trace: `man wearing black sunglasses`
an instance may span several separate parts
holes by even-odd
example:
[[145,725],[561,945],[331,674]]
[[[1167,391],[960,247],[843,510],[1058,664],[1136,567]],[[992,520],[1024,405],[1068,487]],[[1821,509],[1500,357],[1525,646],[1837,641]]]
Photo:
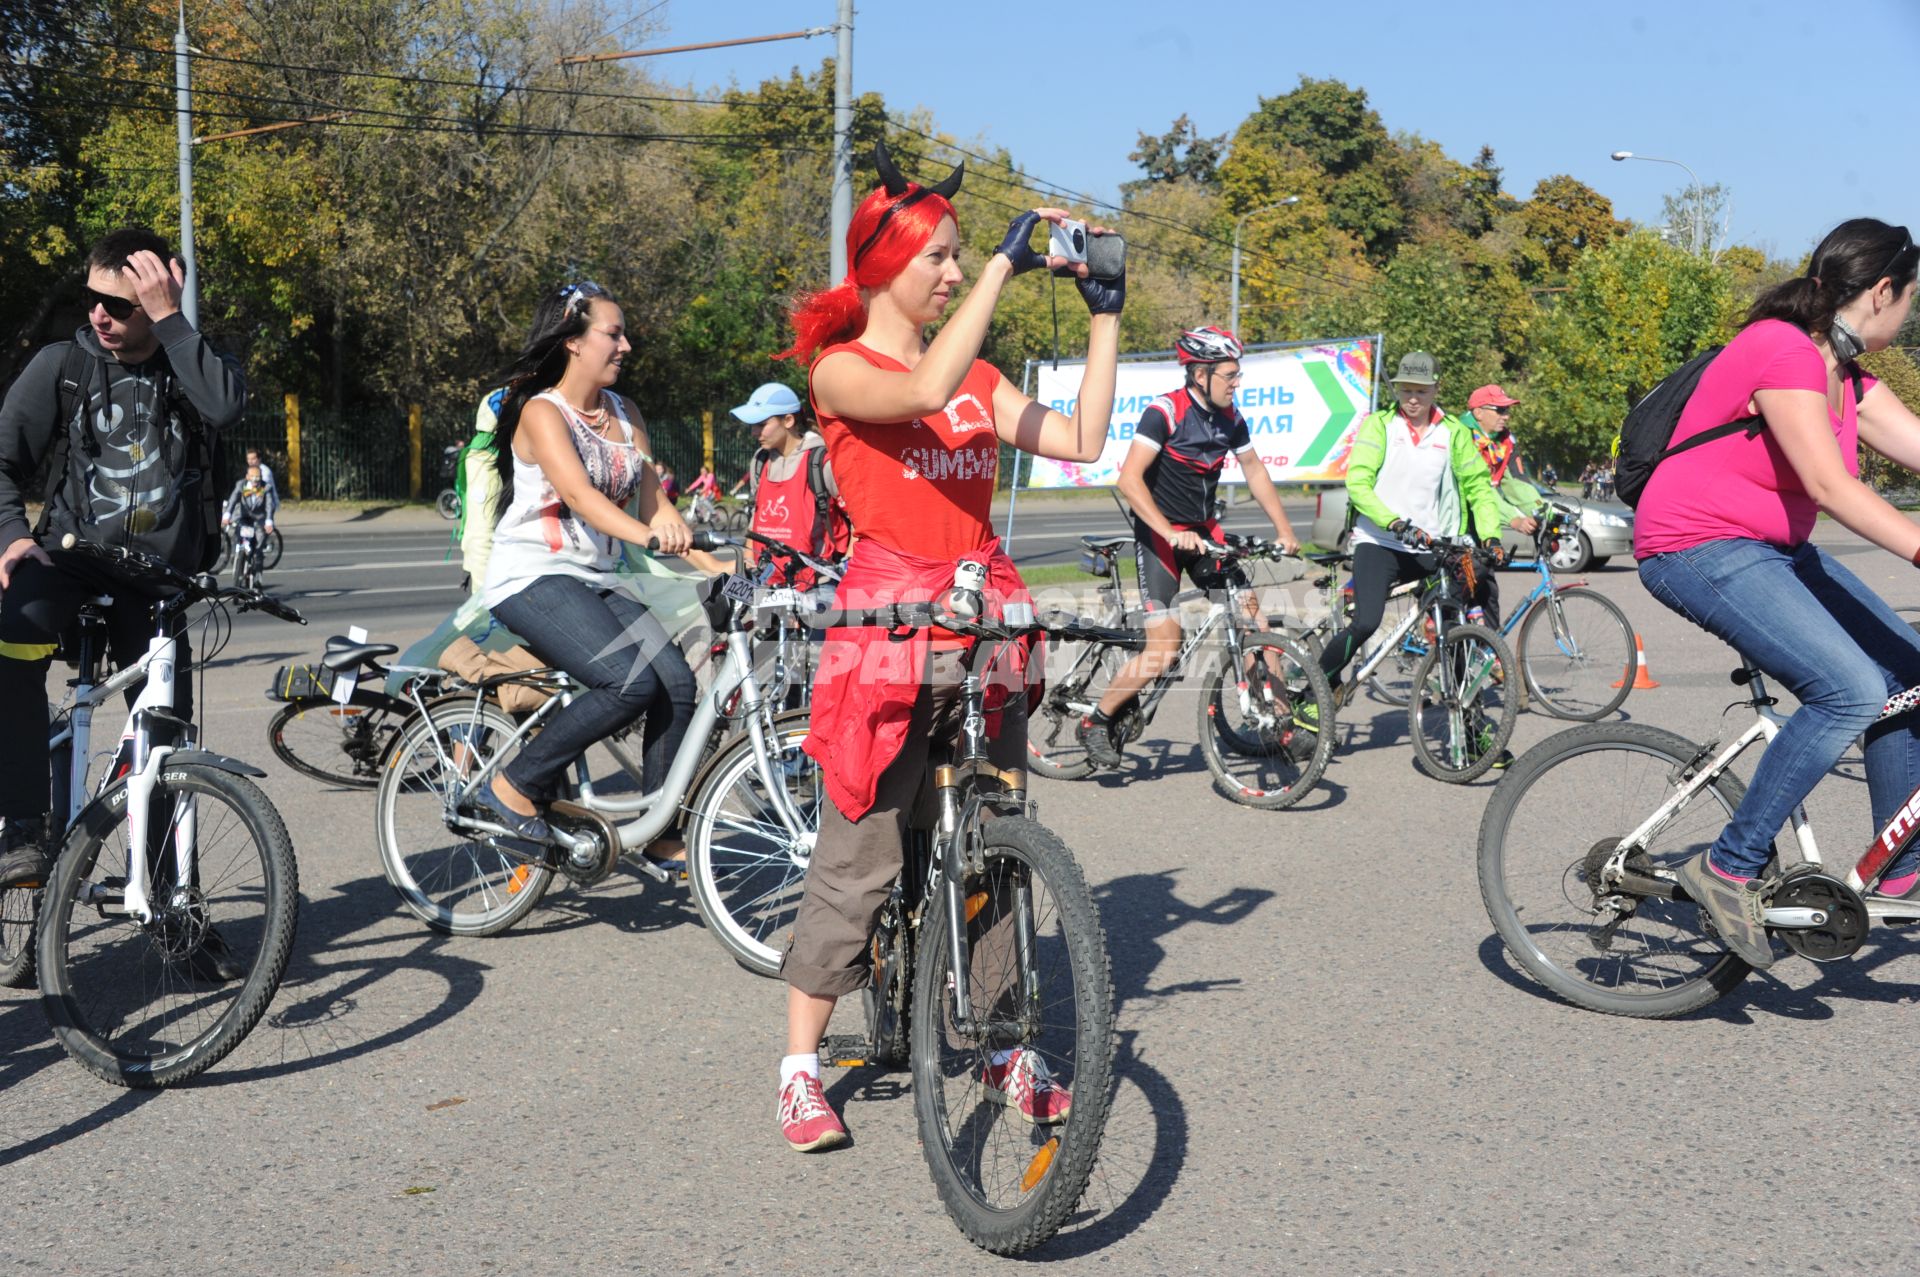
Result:
[[[71,339],[41,349],[0,401],[0,820],[0,862],[40,853],[49,794],[46,680],[53,649],[85,598],[110,593],[109,640],[115,662],[125,667],[145,653],[151,633],[151,598],[138,583],[114,579],[95,563],[55,549],[68,534],[99,544],[132,546],[190,572],[204,568],[209,535],[217,538],[219,499],[212,474],[214,433],[239,421],[247,393],[239,365],[214,350],[179,311],[185,271],[163,238],[146,229],[129,228],[110,233],[92,248],[85,263],[86,324]],[[191,719],[192,679],[177,682],[178,712]],[[40,523],[30,526],[25,509],[29,499],[45,502]],[[44,464],[48,477],[44,491],[34,483]],[[190,659],[181,635],[180,662]]]

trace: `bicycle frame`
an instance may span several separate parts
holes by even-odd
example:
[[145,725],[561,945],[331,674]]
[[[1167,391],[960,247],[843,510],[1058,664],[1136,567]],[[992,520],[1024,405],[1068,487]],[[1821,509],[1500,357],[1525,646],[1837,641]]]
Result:
[[[67,801],[61,830],[69,829],[93,796],[87,794],[86,779],[91,759],[91,725],[95,707],[145,680],[122,730],[119,753],[127,776],[128,877],[121,906],[145,925],[153,921],[148,854],[152,794],[167,756],[196,744],[191,727],[174,715],[177,639],[163,633],[151,639],[146,656],[97,685],[83,682],[97,667],[98,621],[83,617],[81,625],[80,677],[74,681],[66,728],[49,736],[49,746],[56,758],[63,744],[68,750],[68,771],[63,788]],[[192,882],[195,848],[194,807],[190,800],[179,805],[170,817],[178,883]],[[100,792],[123,771],[118,765],[103,774]]]
[[[653,792],[629,796],[596,794],[584,756],[574,764],[579,806],[603,816],[628,818],[617,827],[622,851],[642,849],[664,833],[674,820],[704,755],[704,745],[721,716],[721,707],[737,689],[754,749],[757,773],[788,836],[805,842],[811,839],[773,767],[769,705],[753,669],[750,631],[733,629],[727,636],[727,658],[700,701],[662,786]],[[449,818],[479,785],[490,780],[499,768],[507,746],[521,742],[549,716],[573,701],[578,692],[570,680],[552,679],[555,694],[521,723],[487,762],[458,787],[450,787],[445,798]],[[484,833],[511,836],[510,831],[484,821],[460,817],[461,826]],[[460,775],[459,767],[444,753],[437,733],[431,736],[440,765],[451,775]],[[408,694],[424,717],[429,707],[420,690],[409,687]],[[478,686],[483,692],[497,683],[527,680],[527,674],[490,680]],[[571,835],[555,826],[555,837],[571,850],[576,850]],[[484,695],[475,699],[471,725],[477,727]]]
[[[1695,766],[1679,788],[1623,838],[1605,867],[1610,879],[1624,879],[1624,863],[1630,851],[1646,846],[1694,796],[1729,770],[1740,754],[1757,741],[1769,745],[1789,720],[1777,711],[1767,693],[1763,674],[1750,668],[1748,682],[1757,719],[1716,754],[1706,766]],[[1918,787],[1881,831],[1845,879],[1849,887],[1861,894],[1871,920],[1920,920],[1920,900],[1904,900],[1868,894],[1866,890],[1920,834],[1920,791]],[[1820,868],[1824,864],[1803,802],[1794,807],[1789,820],[1798,860],[1779,866],[1783,872],[1799,864]],[[1767,922],[1774,925],[1796,925],[1803,910],[1767,910]],[[1672,871],[1656,871],[1660,880],[1671,890]],[[1891,701],[1883,717],[1899,712]]]

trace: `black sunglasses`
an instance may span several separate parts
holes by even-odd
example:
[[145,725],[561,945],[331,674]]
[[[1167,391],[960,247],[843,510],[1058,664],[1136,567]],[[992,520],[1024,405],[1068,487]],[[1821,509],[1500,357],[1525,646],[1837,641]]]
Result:
[[[1880,278],[1891,278],[1894,269],[1900,258],[1914,246],[1914,241],[1910,230],[1905,230],[1902,246],[1889,258],[1884,269],[1872,276],[1872,282],[1877,283]],[[1896,278],[1895,283],[1897,292],[1899,282]]]
[[135,310],[140,308],[140,303],[115,295],[101,292],[90,287],[83,287],[83,299],[86,303],[86,308],[89,314],[96,305],[103,308],[111,318],[117,321],[126,321]]
[[1512,405],[1487,405],[1497,414],[1503,416],[1511,415]]

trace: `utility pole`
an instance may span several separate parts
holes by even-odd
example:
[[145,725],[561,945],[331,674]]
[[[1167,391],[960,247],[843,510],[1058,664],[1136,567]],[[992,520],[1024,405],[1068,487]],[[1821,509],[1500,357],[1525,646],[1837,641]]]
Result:
[[1298,195],[1291,195],[1283,199],[1258,207],[1240,215],[1235,221],[1232,245],[1230,304],[1230,327],[1236,338],[1240,338],[1240,300],[1241,244],[1242,231],[1247,220],[1255,215],[1282,207],[1299,203]]
[[829,287],[839,286],[848,271],[846,238],[853,207],[852,137],[853,119],[851,62],[853,31],[853,0],[838,0],[838,13],[835,27],[837,36],[832,174]]
[[180,0],[178,29],[174,40],[179,181],[179,212],[180,220],[179,253],[185,272],[181,303],[183,312],[189,323],[198,329],[197,268],[194,238],[192,168],[192,133],[189,44],[185,23],[184,0]]

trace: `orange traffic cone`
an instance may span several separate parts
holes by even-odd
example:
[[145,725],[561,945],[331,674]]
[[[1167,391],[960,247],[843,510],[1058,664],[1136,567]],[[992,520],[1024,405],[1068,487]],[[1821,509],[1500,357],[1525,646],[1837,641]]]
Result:
[[[1644,649],[1640,635],[1636,632],[1634,636],[1636,657],[1636,668],[1634,680],[1631,685],[1632,690],[1646,690],[1655,689],[1661,686],[1658,682],[1652,679],[1649,673]],[[1610,686],[1620,688],[1625,683],[1624,675],[1622,680],[1618,680]]]

